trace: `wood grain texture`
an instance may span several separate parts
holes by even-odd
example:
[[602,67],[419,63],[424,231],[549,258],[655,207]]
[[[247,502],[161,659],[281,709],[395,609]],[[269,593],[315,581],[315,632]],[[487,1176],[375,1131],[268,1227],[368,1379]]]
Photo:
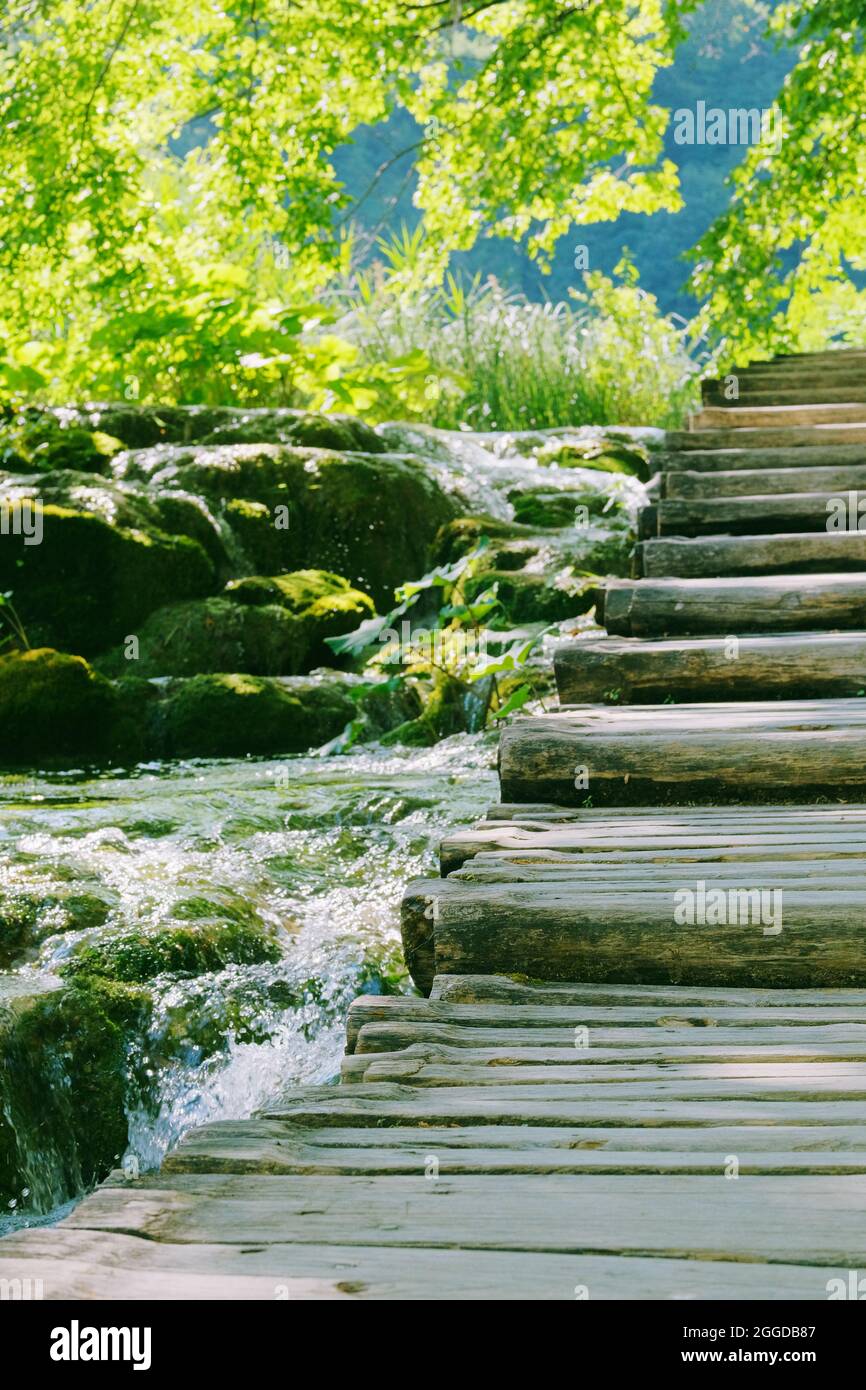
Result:
[[789,467],[703,471],[684,469],[666,472],[661,475],[661,495],[664,500],[706,499],[801,494],[836,494],[856,490],[866,491],[866,462],[806,467]]
[[[671,498],[661,500],[655,507],[658,536],[716,536],[722,533],[739,534],[750,538],[790,533],[807,533],[801,539],[803,564],[814,567],[814,554],[809,551],[805,541],[811,533],[819,533],[829,540],[846,539],[854,543],[866,539],[866,531],[857,530],[861,500],[866,514],[866,493],[836,490],[831,492],[742,495],[715,497]],[[847,529],[828,529],[828,522],[837,515],[841,501],[850,513]],[[833,565],[826,565],[827,572],[833,572]],[[857,553],[855,545],[848,548]]]
[[741,637],[734,648],[724,637],[666,639],[610,638],[577,641],[560,646],[554,653],[555,676],[561,704],[592,703],[610,699],[619,704],[656,703],[671,694],[680,699],[741,699],[760,696],[855,696],[866,684],[866,631],[846,633],[797,633]]
[[855,574],[813,574],[806,583],[796,575],[772,575],[743,578],[657,578],[638,581],[608,581],[603,592],[603,624],[611,635],[661,637],[671,634],[701,635],[817,631],[832,629],[862,629],[866,624],[866,576]]

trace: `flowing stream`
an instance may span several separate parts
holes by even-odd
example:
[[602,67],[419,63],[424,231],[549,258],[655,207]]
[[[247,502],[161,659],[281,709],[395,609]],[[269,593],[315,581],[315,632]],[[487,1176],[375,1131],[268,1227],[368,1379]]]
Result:
[[[156,926],[170,918],[180,902],[199,899],[244,911],[274,927],[281,950],[275,963],[232,965],[210,974],[150,982],[156,1005],[150,1031],[130,1048],[129,1148],[124,1158],[146,1171],[190,1127],[214,1118],[243,1118],[292,1083],[326,1083],[338,1075],[348,1005],[358,992],[411,988],[401,969],[398,901],[410,877],[435,870],[437,842],[448,829],[473,821],[496,796],[495,735],[457,736],[429,750],[363,751],[347,756],[174,763],[90,776],[80,772],[0,779],[0,890],[7,905],[15,896],[73,889],[110,905],[102,924],[47,932],[36,958],[17,970],[23,988],[56,969],[80,941],[124,928]],[[0,1229],[27,1218],[12,1211],[0,1218]],[[138,1098],[141,1076],[149,1079],[146,1103]]]

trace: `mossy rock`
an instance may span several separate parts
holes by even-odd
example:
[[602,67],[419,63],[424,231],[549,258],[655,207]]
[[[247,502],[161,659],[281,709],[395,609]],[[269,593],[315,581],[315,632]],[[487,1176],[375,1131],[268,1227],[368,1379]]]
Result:
[[646,481],[650,473],[647,450],[638,444],[607,438],[602,440],[566,441],[559,439],[550,439],[534,451],[538,463],[547,466],[590,468],[605,472],[630,474]]
[[143,736],[140,712],[131,701],[122,699],[117,689],[82,658],[46,648],[12,653],[0,657],[0,758],[15,763],[35,758],[60,758],[136,753]]
[[159,706],[160,740],[165,757],[233,757],[248,754],[272,755],[298,753],[321,746],[339,735],[355,714],[355,706],[345,684],[337,679],[295,677],[282,680],[239,674],[200,675],[188,680],[173,682]]
[[150,996],[142,989],[85,975],[62,988],[17,1001],[14,1007],[0,1012],[0,1201],[18,1200],[23,1186],[30,1188],[30,1204],[43,1211],[91,1187],[116,1166],[127,1145],[128,1049],[131,1040],[146,1034],[151,1007]]
[[149,613],[169,600],[206,595],[215,585],[214,568],[200,544],[183,536],[113,526],[94,514],[48,505],[41,510],[42,536],[40,544],[27,544],[26,536],[4,536],[0,548],[0,591],[12,590],[16,609],[32,642],[74,650],[88,657],[133,632]]
[[391,601],[395,586],[424,572],[429,558],[429,549],[439,527],[454,514],[454,504],[417,461],[388,455],[348,454],[289,446],[241,444],[169,451],[135,459],[129,477],[151,479],[161,488],[207,497],[213,510],[222,515],[241,549],[246,568],[260,574],[274,575],[316,566],[346,577],[352,586],[370,594],[379,606]]
[[515,521],[526,525],[563,528],[577,525],[584,516],[597,519],[601,524],[611,527],[629,528],[628,518],[618,504],[610,505],[610,496],[602,491],[564,491],[522,490],[508,495],[515,509]]
[[68,931],[82,931],[100,927],[107,921],[114,904],[94,893],[77,890],[64,891],[60,889],[45,893],[22,891],[17,892],[7,891],[0,893],[0,969],[7,969],[24,955],[33,952],[48,937]]
[[222,596],[169,605],[150,615],[138,634],[138,657],[127,656],[132,649],[126,642],[96,660],[100,670],[112,676],[133,672],[143,678],[241,672],[256,675],[296,675],[334,658],[324,639],[351,631],[374,612],[371,600],[337,576],[318,571],[304,571],[293,575],[251,578],[230,582]]
[[468,581],[466,585],[466,595],[469,602],[495,582],[498,586],[498,595],[509,621],[516,623],[558,622],[588,611],[594,605],[597,591],[590,580],[580,580],[564,585],[543,574],[521,571],[514,572],[491,570]]
[[429,680],[415,682],[415,687],[420,696],[422,707],[419,715],[399,725],[384,735],[381,741],[384,745],[406,744],[412,746],[430,746],[451,735],[465,731],[467,726],[466,693],[462,685],[441,672],[431,670]]
[[110,460],[122,447],[121,441],[98,430],[88,429],[74,423],[68,423],[62,413],[23,411],[0,426],[0,468],[28,473],[67,469],[88,473],[104,473],[108,471]]
[[59,974],[67,979],[81,976],[98,977],[129,984],[143,984],[160,975],[188,978],[221,969],[230,964],[257,964],[280,959],[280,948],[260,925],[228,920],[189,922],[182,926],[164,926],[152,932],[130,931],[76,948],[71,957],[60,969]]
[[342,414],[325,414],[285,408],[251,408],[161,405],[106,404],[67,409],[32,407],[20,415],[30,428],[58,429],[62,426],[109,435],[129,448],[148,448],[161,443],[296,443],[345,451],[354,450],[369,453],[383,453],[386,446],[372,428],[353,416]]

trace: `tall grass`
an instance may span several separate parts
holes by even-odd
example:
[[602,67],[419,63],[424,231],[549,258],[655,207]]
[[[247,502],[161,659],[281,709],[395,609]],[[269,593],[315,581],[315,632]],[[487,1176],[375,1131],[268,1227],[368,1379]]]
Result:
[[441,288],[427,287],[412,274],[413,238],[384,246],[385,264],[378,263],[369,274],[359,274],[341,299],[345,310],[336,331],[359,346],[364,363],[373,364],[422,352],[429,362],[431,385],[423,417],[438,427],[483,430],[522,430],[585,424],[639,424],[675,428],[698,402],[702,353],[685,328],[662,314],[655,299],[637,286],[631,265],[624,262],[615,281],[596,272],[585,277],[585,289],[574,293],[570,303],[538,303],[505,289],[493,278],[462,283],[449,275]]

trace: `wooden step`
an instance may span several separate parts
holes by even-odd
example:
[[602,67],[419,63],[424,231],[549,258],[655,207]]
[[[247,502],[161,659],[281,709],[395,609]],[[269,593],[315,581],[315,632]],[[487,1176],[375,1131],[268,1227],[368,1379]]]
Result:
[[866,374],[855,384],[813,384],[787,385],[738,378],[737,398],[728,398],[725,393],[729,389],[725,383],[705,380],[701,384],[703,406],[727,410],[742,407],[762,407],[855,404],[866,403]]
[[[586,881],[578,868],[568,877],[535,875],[525,883],[509,877],[460,884],[457,891],[442,892],[443,880],[426,880],[426,892],[436,908],[432,941],[433,972],[477,973],[481,970],[603,982],[780,987],[865,985],[866,959],[862,928],[866,899],[866,883],[858,868],[846,887],[787,878],[779,866],[752,876],[747,865],[738,877],[695,876],[674,864],[666,882],[625,881],[614,867],[606,881]],[[418,916],[410,909],[402,918],[407,957],[417,963],[412,975],[420,989],[430,988],[429,968],[415,971],[426,959],[413,945]],[[861,1069],[857,1098],[866,1100],[866,1069]],[[590,1009],[575,1024],[592,1031]],[[409,909],[423,890],[414,885]]]
[[784,445],[766,448],[747,447],[707,448],[677,450],[668,448],[655,455],[654,465],[667,475],[682,470],[692,472],[724,473],[738,471],[830,468],[858,467],[866,465],[866,449],[860,444],[829,444],[791,447]]
[[661,496],[664,500],[680,499],[740,497],[821,493],[838,496],[858,489],[866,495],[866,462],[858,464],[796,468],[733,469],[713,471],[676,470],[661,474],[660,486]]
[[[729,497],[665,498],[655,506],[658,535],[737,534],[752,535],[795,531],[822,532],[837,536],[844,533],[860,541],[866,534],[866,492],[801,493],[737,496]],[[857,530],[862,517],[863,531]]]
[[[474,858],[491,852],[516,864],[578,862],[591,866],[620,865],[633,872],[645,865],[700,862],[721,864],[772,859],[782,861],[827,858],[847,859],[861,855],[866,822],[866,807],[851,804],[831,806],[756,806],[668,808],[649,807],[638,810],[577,810],[548,806],[546,816],[538,806],[529,813],[522,806],[492,806],[486,819],[470,829],[453,832],[440,843],[441,874],[448,875]],[[511,812],[508,819],[496,818],[505,808]],[[496,998],[502,997],[503,986],[497,985]],[[510,986],[509,997],[514,998],[515,985]]]
[[519,720],[502,730],[498,768],[503,798],[510,801],[549,801],[567,805],[616,805],[755,802],[765,799],[810,801],[825,795],[856,800],[866,796],[866,700],[820,700],[643,706],[623,709],[593,706]]
[[797,633],[739,638],[735,648],[721,637],[654,641],[624,638],[605,638],[572,642],[554,651],[554,666],[560,701],[564,704],[606,702],[619,704],[656,703],[671,695],[678,699],[743,699],[780,696],[795,697],[857,696],[866,686],[866,631],[849,633]]
[[836,629],[860,629],[866,626],[866,578],[858,574],[828,574],[811,575],[807,585],[796,576],[772,575],[741,578],[656,579],[610,581],[600,593],[596,611],[597,619],[611,635],[638,636],[737,634]]
[[803,447],[817,448],[839,446],[863,445],[866,441],[866,423],[838,423],[800,426],[787,426],[781,425],[733,427],[729,425],[711,428],[666,432],[664,444],[665,450],[685,454],[690,452],[732,449],[793,449]]
[[689,415],[688,428],[693,431],[720,429],[786,429],[796,427],[819,427],[843,425],[866,426],[866,409],[858,401],[828,404],[760,406],[733,404],[727,407],[708,407]]
[[711,534],[690,539],[670,536],[638,542],[634,554],[634,574],[651,578],[670,576],[686,577],[861,572],[866,571],[866,533],[817,531],[788,534],[730,535]]

